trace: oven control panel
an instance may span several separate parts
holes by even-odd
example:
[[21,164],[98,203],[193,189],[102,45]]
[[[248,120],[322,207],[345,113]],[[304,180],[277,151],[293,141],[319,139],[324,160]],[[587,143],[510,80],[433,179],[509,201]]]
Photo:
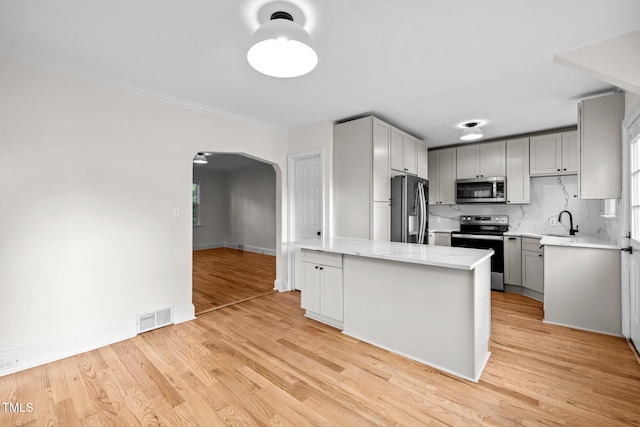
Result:
[[509,225],[509,219],[508,215],[461,215],[460,218],[460,223],[470,225]]

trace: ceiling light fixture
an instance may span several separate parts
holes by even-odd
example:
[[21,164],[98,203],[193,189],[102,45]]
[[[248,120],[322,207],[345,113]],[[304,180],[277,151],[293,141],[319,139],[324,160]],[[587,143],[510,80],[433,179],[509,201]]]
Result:
[[193,163],[200,164],[207,164],[208,162],[207,158],[203,155],[205,154],[199,152],[193,159]]
[[469,122],[462,125],[465,127],[459,139],[465,141],[470,141],[479,139],[484,136],[482,130],[478,127],[479,123],[477,122]]
[[250,65],[259,72],[273,77],[286,78],[297,77],[308,73],[316,67],[319,58],[312,47],[312,39],[303,27],[294,22],[291,14],[282,11],[278,11],[271,14],[270,20],[262,24],[254,34],[250,48],[247,54],[247,59]]

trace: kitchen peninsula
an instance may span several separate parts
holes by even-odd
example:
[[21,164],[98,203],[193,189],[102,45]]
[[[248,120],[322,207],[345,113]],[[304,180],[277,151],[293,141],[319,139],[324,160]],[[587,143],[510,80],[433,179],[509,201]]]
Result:
[[306,316],[342,329],[345,334],[468,380],[477,382],[489,357],[490,317],[490,261],[493,251],[474,249],[421,245],[347,238],[331,238],[322,240],[300,240],[291,244],[298,249],[297,277],[302,286],[302,305],[306,312]]

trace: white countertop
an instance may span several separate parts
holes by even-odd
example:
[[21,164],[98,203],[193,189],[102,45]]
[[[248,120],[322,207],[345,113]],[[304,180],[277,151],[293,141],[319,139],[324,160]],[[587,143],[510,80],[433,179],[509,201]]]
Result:
[[560,236],[554,235],[548,235],[537,233],[514,231],[509,231],[504,233],[505,236],[513,236],[537,238],[541,239],[541,245],[562,246],[609,249],[620,249],[620,246],[613,242],[602,240],[595,236],[577,236],[564,235]]
[[614,243],[601,240],[595,236],[565,236],[567,237],[551,236],[546,235],[542,237],[541,245],[556,246],[565,246],[576,247],[619,250],[620,246]]
[[536,238],[540,239],[540,238],[544,237],[544,235],[537,233],[528,232],[512,231],[508,231],[504,233],[504,236],[514,236],[525,237]]
[[482,262],[489,258],[494,254],[493,250],[461,248],[455,247],[423,245],[394,242],[385,242],[360,239],[335,237],[321,240],[299,240],[288,244],[300,248],[358,256],[441,267],[468,270],[472,270]]

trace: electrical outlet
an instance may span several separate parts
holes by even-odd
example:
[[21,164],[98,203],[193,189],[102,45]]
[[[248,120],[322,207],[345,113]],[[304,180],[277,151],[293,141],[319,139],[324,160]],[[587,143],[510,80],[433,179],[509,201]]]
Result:
[[436,216],[436,223],[440,223],[441,222],[441,218],[440,216]]
[[549,219],[549,225],[554,227],[557,226],[557,219],[556,217],[552,217],[550,218]]

